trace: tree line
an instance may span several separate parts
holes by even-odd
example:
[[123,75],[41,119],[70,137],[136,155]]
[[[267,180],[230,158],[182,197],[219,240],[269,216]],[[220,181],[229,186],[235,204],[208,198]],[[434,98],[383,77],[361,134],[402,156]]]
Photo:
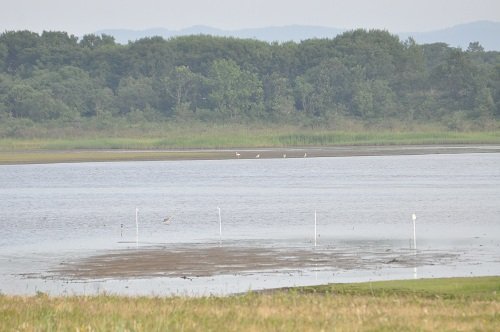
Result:
[[253,121],[306,121],[329,122],[341,117],[372,121],[398,120],[427,122],[444,121],[451,126],[458,120],[486,123],[500,119],[500,52],[485,52],[477,42],[472,42],[466,51],[440,43],[420,45],[410,38],[404,41],[386,31],[374,30],[354,30],[330,39],[313,39],[300,42],[270,43],[254,40],[199,35],[166,39],[159,37],[146,38],[124,45],[116,43],[112,36],[88,34],[81,38],[62,32],[7,31],[0,35],[0,119],[29,119],[35,123],[50,120],[75,121],[82,118],[103,118],[126,117],[145,120],[194,119],[207,122],[224,121],[248,122]]

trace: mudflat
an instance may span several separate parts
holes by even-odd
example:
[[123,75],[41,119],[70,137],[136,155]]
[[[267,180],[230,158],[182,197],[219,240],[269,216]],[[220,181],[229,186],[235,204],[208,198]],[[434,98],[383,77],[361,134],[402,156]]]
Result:
[[174,150],[47,150],[25,151],[0,151],[0,164],[14,164],[80,162],[129,161],[138,160],[142,161],[183,160],[212,160],[235,159],[284,158],[337,157],[362,156],[406,155],[443,154],[472,153],[500,153],[500,145],[484,144],[463,144],[461,145],[396,145],[374,146],[347,146],[325,147],[283,148],[270,148],[250,149],[246,148],[238,149],[196,149]]
[[50,271],[52,275],[68,279],[139,278],[156,277],[160,276],[189,278],[236,274],[257,273],[266,271],[273,272],[281,272],[311,269],[330,269],[337,270],[370,269],[390,266],[409,267],[420,265],[433,265],[456,259],[458,255],[450,252],[436,251],[419,251],[417,256],[414,250],[367,247],[363,249],[344,247],[337,248],[332,246],[312,247],[269,246],[261,247],[250,246],[207,244],[178,244],[176,245],[143,247],[112,251],[70,262],[62,262],[57,269]]

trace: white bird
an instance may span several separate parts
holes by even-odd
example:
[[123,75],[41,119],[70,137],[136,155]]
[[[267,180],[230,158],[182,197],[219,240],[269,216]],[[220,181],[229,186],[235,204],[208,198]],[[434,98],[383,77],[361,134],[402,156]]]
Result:
[[168,216],[164,218],[163,223],[164,224],[170,224],[171,220],[172,217],[170,216]]
[[240,153],[236,152],[235,153],[236,157],[239,158],[240,157]]
[[283,158],[286,158],[286,154],[283,154]]
[[307,153],[304,153],[304,158],[308,157],[307,156]]
[[260,158],[260,154],[257,154],[255,158]]

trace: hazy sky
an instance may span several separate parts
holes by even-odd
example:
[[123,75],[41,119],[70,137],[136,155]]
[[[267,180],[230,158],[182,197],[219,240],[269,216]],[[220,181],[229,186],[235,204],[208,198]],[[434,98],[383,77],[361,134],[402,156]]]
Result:
[[160,27],[174,30],[196,25],[206,25],[223,29],[235,29],[296,24],[305,25],[315,25],[342,28],[380,28],[395,32],[411,32],[432,30],[478,20],[500,21],[500,0],[303,0],[251,0],[247,1],[225,0],[172,0],[168,1],[150,0],[0,0],[0,31],[26,29],[38,32],[45,30],[63,30],[78,35],[110,28],[142,29]]

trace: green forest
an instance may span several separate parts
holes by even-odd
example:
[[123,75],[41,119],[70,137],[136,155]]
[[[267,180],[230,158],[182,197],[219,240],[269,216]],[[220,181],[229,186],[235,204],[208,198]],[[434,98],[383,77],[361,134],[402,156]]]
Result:
[[300,42],[270,43],[249,39],[240,39],[200,35],[165,39],[158,37],[146,38],[124,45],[116,43],[112,36],[87,34],[81,38],[62,32],[7,31],[0,36],[0,137],[24,136],[22,129],[50,123],[60,127],[77,125],[86,121],[104,125],[115,121],[159,123],[173,122],[218,124],[223,123],[313,126],[341,129],[340,124],[350,121],[381,126],[397,123],[439,124],[450,130],[497,130],[500,117],[500,52],[486,52],[478,42],[471,42],[467,50],[457,49],[442,43],[419,45],[412,38],[402,41],[396,36],[381,30],[354,30],[330,39],[313,39]]

